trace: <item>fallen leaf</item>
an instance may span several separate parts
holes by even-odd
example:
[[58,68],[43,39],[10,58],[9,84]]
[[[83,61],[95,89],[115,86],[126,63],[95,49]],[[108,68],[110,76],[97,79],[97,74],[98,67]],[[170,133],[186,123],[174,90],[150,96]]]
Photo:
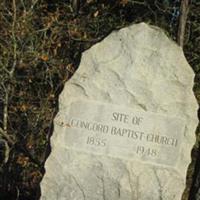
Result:
[[128,3],[128,0],[121,0],[120,3],[121,4],[124,6]]
[[99,15],[99,11],[98,10],[94,13],[94,17],[97,17]]
[[46,62],[47,60],[48,62],[48,58],[49,59],[47,55],[43,55],[39,58],[42,60]]

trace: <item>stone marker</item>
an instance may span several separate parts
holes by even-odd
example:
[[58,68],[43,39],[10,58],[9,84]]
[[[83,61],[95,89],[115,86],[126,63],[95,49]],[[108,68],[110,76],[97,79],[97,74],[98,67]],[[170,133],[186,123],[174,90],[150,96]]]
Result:
[[59,112],[54,121],[54,131],[51,140],[52,151],[45,164],[46,172],[41,184],[42,191],[41,200],[180,200],[185,187],[187,168],[191,160],[190,153],[195,141],[195,130],[198,122],[196,114],[198,106],[192,91],[194,74],[187,62],[180,47],[179,47],[165,35],[163,31],[158,28],[141,23],[115,31],[102,41],[83,53],[80,66],[71,79],[67,82],[59,99]]

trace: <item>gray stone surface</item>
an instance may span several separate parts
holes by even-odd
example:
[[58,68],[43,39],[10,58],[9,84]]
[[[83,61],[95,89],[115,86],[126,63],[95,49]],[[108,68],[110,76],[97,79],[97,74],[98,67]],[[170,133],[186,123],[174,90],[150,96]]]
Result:
[[199,189],[196,195],[196,200],[200,200],[200,189]]
[[[73,76],[66,84],[59,98],[59,112],[54,122],[55,127],[51,141],[52,152],[47,160],[45,165],[46,173],[41,183],[42,194],[41,200],[152,200],[180,200],[185,186],[185,180],[187,168],[190,162],[190,154],[192,147],[195,142],[195,130],[198,122],[196,114],[198,106],[192,91],[194,74],[191,68],[188,64],[181,49],[165,35],[163,31],[157,28],[141,23],[142,24],[133,25],[112,33],[102,41],[83,53],[80,65],[78,69]],[[98,146],[91,147],[86,149],[82,142],[76,134],[89,134],[88,131],[79,130],[73,127],[68,121],[70,117],[79,117],[83,120],[92,120],[103,123],[109,122],[109,116],[102,117],[105,109],[110,105],[116,109],[125,106],[124,112],[132,110],[138,113],[153,113],[155,116],[160,115],[166,116],[162,120],[173,118],[176,122],[180,118],[183,122],[183,132],[178,125],[173,127],[169,124],[166,128],[173,136],[179,137],[180,148],[173,165],[168,166],[163,163],[159,163],[155,160],[151,163],[145,162],[145,158],[139,159],[131,152],[128,159],[123,159],[123,153],[119,157],[113,155],[114,149],[110,150],[111,143],[108,143],[108,151],[97,152]],[[97,109],[94,104],[95,109],[89,109],[87,103],[84,111],[84,106],[72,106],[77,100],[83,102],[98,102],[107,105],[101,109]],[[151,122],[156,126],[158,121],[154,120]],[[74,142],[76,137],[79,143]],[[179,135],[175,134],[178,129]],[[160,145],[158,149],[162,149]]]

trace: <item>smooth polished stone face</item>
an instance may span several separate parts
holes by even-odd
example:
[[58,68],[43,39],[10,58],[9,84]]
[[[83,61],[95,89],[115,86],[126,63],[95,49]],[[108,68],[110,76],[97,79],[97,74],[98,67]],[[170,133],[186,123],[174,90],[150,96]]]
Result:
[[41,200],[162,200],[180,200],[185,187],[187,168],[191,161],[190,154],[195,141],[195,130],[198,122],[197,113],[198,106],[192,91],[194,75],[183,54],[182,49],[167,37],[161,29],[143,23],[132,25],[112,33],[102,41],[83,53],[80,66],[73,76],[65,85],[59,99],[59,111],[54,121],[54,131],[51,140],[52,151],[45,164],[46,173],[41,183]]
[[55,123],[65,129],[66,133],[64,137],[64,142],[67,148],[89,153],[131,160],[137,160],[154,164],[158,164],[176,167],[180,154],[181,146],[186,126],[185,125],[185,120],[172,116],[157,114],[150,112],[133,110],[130,108],[112,104],[103,104],[100,102],[94,101],[76,100],[78,101],[72,102],[67,112],[63,113],[65,120],[63,121],[59,120],[59,114]]

